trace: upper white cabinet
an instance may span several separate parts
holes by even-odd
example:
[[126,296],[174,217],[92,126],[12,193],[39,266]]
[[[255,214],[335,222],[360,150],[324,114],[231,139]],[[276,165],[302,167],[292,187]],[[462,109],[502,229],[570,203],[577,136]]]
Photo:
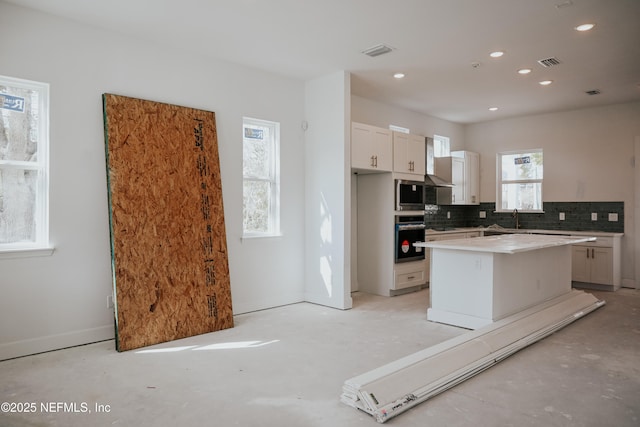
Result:
[[437,187],[437,203],[440,205],[478,205],[480,201],[479,198],[479,154],[474,152],[464,151],[452,151],[450,157],[441,157],[435,159],[435,171],[438,176],[443,179],[448,180],[453,184],[453,188]]
[[401,173],[412,174],[420,176],[422,181],[425,174],[425,137],[417,135],[407,134],[400,132],[393,132],[393,171]]
[[369,125],[353,122],[351,130],[351,168],[364,172],[391,172],[393,164],[392,131],[390,130]]

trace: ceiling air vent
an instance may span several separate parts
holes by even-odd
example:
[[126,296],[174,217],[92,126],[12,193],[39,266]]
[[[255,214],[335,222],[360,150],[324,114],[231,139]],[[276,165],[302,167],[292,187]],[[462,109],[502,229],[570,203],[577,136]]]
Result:
[[383,44],[380,44],[373,46],[361,52],[371,57],[376,57],[390,52],[394,49],[393,48]]
[[538,63],[544,67],[551,67],[557,65],[561,63],[558,59],[554,57],[549,57],[551,58],[542,59],[537,61]]
[[586,94],[591,95],[597,95],[601,93],[601,91],[597,89],[593,89],[595,90],[590,90],[585,92]]

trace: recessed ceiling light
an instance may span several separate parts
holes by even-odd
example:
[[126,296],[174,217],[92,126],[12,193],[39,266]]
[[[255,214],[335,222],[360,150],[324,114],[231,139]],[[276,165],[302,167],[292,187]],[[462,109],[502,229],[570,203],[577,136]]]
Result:
[[405,77],[405,74],[403,73],[396,73],[392,76],[397,79],[401,79]]
[[495,52],[491,52],[490,55],[493,58],[498,58],[504,55],[504,51],[493,51]]
[[552,83],[552,80],[542,80],[544,81],[540,81],[539,84],[544,86],[549,85]]
[[531,73],[532,70],[528,68],[524,68],[519,70],[518,69],[518,73],[524,75]]
[[489,111],[497,111],[498,109],[498,107],[491,107],[490,106]]
[[580,31],[587,31],[592,29],[595,25],[596,24],[588,23],[587,24],[583,24],[576,27],[575,26],[575,30]]

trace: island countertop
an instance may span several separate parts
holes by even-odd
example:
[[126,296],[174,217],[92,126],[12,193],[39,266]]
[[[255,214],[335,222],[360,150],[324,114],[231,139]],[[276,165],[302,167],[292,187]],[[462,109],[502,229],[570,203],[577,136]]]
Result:
[[414,246],[436,249],[463,250],[461,251],[483,252],[512,254],[551,247],[576,244],[596,240],[594,236],[565,236],[549,235],[527,234],[506,234],[504,235],[481,237],[466,239],[435,241],[414,243]]

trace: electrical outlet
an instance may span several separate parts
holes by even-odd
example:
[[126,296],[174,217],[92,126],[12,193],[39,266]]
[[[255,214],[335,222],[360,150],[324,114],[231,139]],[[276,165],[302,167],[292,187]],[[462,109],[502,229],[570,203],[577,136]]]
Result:
[[447,212],[447,219],[450,219],[451,217],[450,212]]
[[593,221],[597,221],[598,219],[598,214],[596,212],[592,212],[594,213],[591,213],[591,220]]
[[113,309],[114,307],[113,297],[112,295],[108,295],[107,298],[107,308],[109,309]]
[[479,218],[486,218],[486,211],[480,211],[479,214]]
[[617,222],[618,220],[618,214],[616,213],[609,213],[608,216],[608,221],[613,222]]
[[564,221],[565,219],[565,214],[564,212],[560,212],[559,215],[559,219],[560,221]]

